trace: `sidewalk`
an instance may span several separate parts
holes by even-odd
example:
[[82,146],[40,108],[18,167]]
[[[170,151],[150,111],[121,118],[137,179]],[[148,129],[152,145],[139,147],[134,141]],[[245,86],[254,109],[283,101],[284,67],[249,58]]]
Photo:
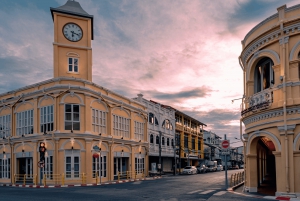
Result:
[[241,185],[241,186],[231,189],[229,189],[229,192],[240,195],[250,197],[258,198],[262,198],[272,200],[278,200],[295,201],[300,201],[300,199],[299,197],[295,198],[286,196],[272,196],[261,193],[262,192],[257,193],[253,192],[254,193],[244,192],[243,191],[244,185]]
[[89,184],[76,184],[58,185],[45,185],[47,186],[41,185],[37,185],[29,184],[25,185],[21,184],[0,184],[0,187],[16,187],[33,188],[56,188],[71,187],[75,187],[92,186],[98,186],[105,185],[118,184],[130,182],[142,181],[151,180],[160,179],[163,177],[157,176],[155,177],[149,177],[138,179],[132,179],[116,181],[104,182],[100,184],[99,183],[97,184],[93,183]]

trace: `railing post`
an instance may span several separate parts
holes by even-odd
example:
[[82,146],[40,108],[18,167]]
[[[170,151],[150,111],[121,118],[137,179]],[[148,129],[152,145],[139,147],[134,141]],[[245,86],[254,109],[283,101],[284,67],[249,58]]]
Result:
[[118,181],[120,181],[120,172],[118,170]]
[[136,180],[137,175],[137,171],[134,171],[134,174]]
[[96,172],[96,184],[98,184],[98,172]]
[[62,185],[66,184],[65,183],[65,181],[64,178],[65,180],[64,174],[63,172],[62,175]]
[[26,185],[26,173],[23,177],[23,185]]
[[127,180],[129,178],[128,175],[128,171],[126,171]]
[[46,185],[46,174],[44,174],[43,177],[43,183],[45,187]]
[[231,175],[230,182],[230,187],[232,187],[232,181],[233,175]]
[[14,174],[13,179],[13,184],[15,184],[16,180],[16,174]]

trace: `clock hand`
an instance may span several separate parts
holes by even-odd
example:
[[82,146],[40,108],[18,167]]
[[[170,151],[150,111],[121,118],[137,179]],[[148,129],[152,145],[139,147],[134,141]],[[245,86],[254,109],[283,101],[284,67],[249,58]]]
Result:
[[73,34],[76,34],[78,36],[80,35],[78,34],[73,31],[70,32]]

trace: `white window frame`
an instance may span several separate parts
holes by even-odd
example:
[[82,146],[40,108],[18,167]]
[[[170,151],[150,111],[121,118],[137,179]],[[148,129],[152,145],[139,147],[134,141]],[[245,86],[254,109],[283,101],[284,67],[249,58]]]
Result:
[[0,116],[0,137],[2,138],[11,136],[11,115],[9,114],[10,115],[6,115]]
[[100,178],[100,166],[101,164],[101,178],[106,178],[107,176],[107,161],[108,157],[107,157],[106,153],[101,153],[101,159],[101,163],[100,165],[99,163],[99,159],[100,157],[96,158],[93,157],[92,161],[93,165],[92,163],[93,178],[96,178],[96,172],[98,172],[98,178]]
[[145,169],[145,161],[144,157],[135,157],[135,170],[137,174],[139,174],[145,172],[144,167]]
[[[80,174],[81,166],[81,161],[80,154],[80,150],[65,150],[65,159],[64,163],[65,171],[65,178],[68,179],[76,179],[81,177],[81,172]],[[78,176],[75,175],[75,162],[75,157],[78,157],[78,170]],[[71,158],[70,167],[71,167],[70,171],[67,171],[67,157],[69,157]],[[68,177],[68,172],[70,172],[70,177]]]
[[140,122],[136,121],[134,121],[135,127],[135,139],[140,140],[144,140],[144,129],[145,123]]
[[[68,62],[68,72],[77,73],[79,73],[79,58],[77,57],[68,57],[67,64]],[[75,60],[77,60],[77,65],[75,65]],[[77,66],[77,71],[75,71],[75,67]],[[72,62],[70,64],[70,60],[71,58]],[[71,70],[70,68],[71,66]]]
[[[44,132],[53,131],[54,123],[54,105],[48,105],[50,106],[41,107],[40,110],[40,132]],[[50,129],[49,130],[47,125],[49,125]]]
[[107,133],[106,127],[107,123],[107,112],[100,110],[92,108],[92,123],[93,131],[99,133]]
[[33,134],[33,109],[29,110],[28,110],[17,113],[16,116],[17,121],[16,132],[17,136],[20,136],[24,134],[24,135],[29,134]]
[[120,136],[130,138],[130,119],[116,115],[113,115],[113,132],[115,136]]
[[[80,120],[80,111],[81,113],[80,105],[78,104],[65,104],[64,117],[65,122],[64,127],[65,125],[64,129],[66,130],[66,122],[70,122],[72,124],[71,128],[72,126],[71,130],[74,130],[73,124],[75,123],[79,123],[79,130],[81,129]],[[79,109],[78,116],[79,114],[78,121],[74,120],[74,111],[73,109],[75,105],[78,105]],[[71,115],[71,120],[67,120],[66,117],[67,111],[66,113],[66,107],[67,105],[71,105],[71,112],[67,112],[70,113]]]
[[11,168],[10,164],[11,160],[11,158],[10,154],[0,154],[0,179],[10,179]]

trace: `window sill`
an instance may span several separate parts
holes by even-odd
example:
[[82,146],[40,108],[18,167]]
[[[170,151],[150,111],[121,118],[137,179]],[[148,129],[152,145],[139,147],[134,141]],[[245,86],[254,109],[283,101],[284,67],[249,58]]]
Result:
[[67,74],[81,74],[79,72],[75,72],[67,71]]

